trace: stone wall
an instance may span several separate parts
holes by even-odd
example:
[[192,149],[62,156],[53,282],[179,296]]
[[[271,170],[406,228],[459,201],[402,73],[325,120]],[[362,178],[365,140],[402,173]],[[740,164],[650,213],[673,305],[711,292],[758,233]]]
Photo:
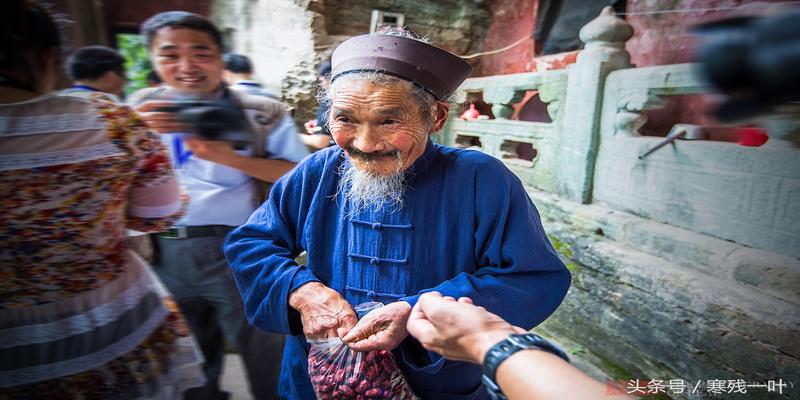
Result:
[[[452,146],[471,146],[501,159],[522,180],[542,217],[544,227],[573,276],[572,286],[561,307],[541,326],[533,329],[565,346],[581,369],[600,379],[684,380],[692,385],[702,383],[697,393],[670,394],[676,398],[713,398],[707,391],[709,380],[742,380],[752,384],[781,379],[794,384],[780,395],[763,388],[750,388],[747,394],[721,395],[716,398],[800,398],[800,227],[800,196],[796,196],[800,173],[800,151],[791,141],[797,139],[796,122],[761,148],[748,148],[731,143],[709,141],[683,141],[641,160],[637,156],[659,140],[638,134],[647,110],[660,108],[670,96],[709,92],[690,64],[632,68],[623,44],[633,33],[630,26],[608,11],[580,30],[586,48],[567,70],[479,77],[467,80],[454,97],[458,103],[478,94],[490,105],[496,120],[462,121],[453,116],[437,139]],[[533,89],[539,92],[552,122],[510,121],[512,107]],[[520,160],[513,147],[525,142],[537,150],[533,160]]]
[[314,118],[317,106],[316,68],[322,60],[329,58],[334,47],[350,36],[368,33],[372,9],[405,14],[406,27],[457,54],[465,54],[480,51],[490,16],[490,3],[485,0],[418,1],[413,3],[396,0],[369,1],[365,0],[346,1],[342,0],[217,0],[212,2],[211,18],[226,32],[231,50],[249,55],[254,59],[258,79],[271,89],[280,93],[286,102],[295,108],[295,119],[299,122]]

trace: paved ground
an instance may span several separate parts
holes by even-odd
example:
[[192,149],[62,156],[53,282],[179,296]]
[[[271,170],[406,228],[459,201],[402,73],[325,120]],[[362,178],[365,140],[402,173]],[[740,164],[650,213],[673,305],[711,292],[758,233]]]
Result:
[[236,354],[227,353],[226,356],[224,371],[222,379],[222,389],[232,393],[230,400],[251,400],[247,384],[245,372],[242,366],[240,357]]

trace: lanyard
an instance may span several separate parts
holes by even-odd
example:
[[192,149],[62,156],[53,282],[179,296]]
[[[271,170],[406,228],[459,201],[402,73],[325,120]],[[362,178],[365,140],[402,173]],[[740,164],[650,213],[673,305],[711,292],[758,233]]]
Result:
[[99,92],[100,90],[90,86],[80,84],[76,84],[71,87],[74,89],[89,91],[94,92]]
[[172,136],[172,142],[173,158],[178,168],[182,167],[192,156],[192,152],[189,150],[184,150],[183,145],[183,140],[181,135],[176,134]]

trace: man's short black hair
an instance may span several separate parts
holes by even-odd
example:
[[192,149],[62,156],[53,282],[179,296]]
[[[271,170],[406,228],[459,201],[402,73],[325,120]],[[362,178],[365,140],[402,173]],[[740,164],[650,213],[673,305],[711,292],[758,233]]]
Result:
[[211,36],[221,50],[223,47],[222,35],[216,26],[208,19],[199,15],[182,11],[171,11],[159,13],[146,20],[141,26],[140,33],[144,38],[146,47],[149,49],[156,34],[161,28],[185,28],[207,33]]
[[252,64],[250,60],[247,56],[239,54],[230,53],[226,53],[223,58],[224,62],[224,69],[236,73],[245,73],[249,74],[253,72]]
[[155,70],[151,70],[147,75],[146,79],[149,84],[161,84],[163,81]]
[[111,48],[100,46],[87,46],[79,49],[69,56],[65,64],[65,74],[72,80],[92,80],[100,78],[108,72],[113,71],[124,77],[124,67],[125,59],[119,52]]

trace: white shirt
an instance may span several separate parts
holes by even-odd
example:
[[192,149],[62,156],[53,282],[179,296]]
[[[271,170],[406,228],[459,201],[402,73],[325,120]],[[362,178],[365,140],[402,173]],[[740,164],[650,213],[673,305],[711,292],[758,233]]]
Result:
[[[237,169],[191,156],[183,163],[176,163],[176,140],[181,136],[169,134],[161,136],[170,153],[182,187],[191,198],[187,213],[176,225],[181,226],[223,225],[236,226],[244,224],[255,209],[255,187],[250,176]],[[292,119],[286,114],[268,136],[265,147],[269,159],[280,159],[297,163],[310,153],[300,140]],[[252,149],[236,150],[240,155],[253,156]]]

